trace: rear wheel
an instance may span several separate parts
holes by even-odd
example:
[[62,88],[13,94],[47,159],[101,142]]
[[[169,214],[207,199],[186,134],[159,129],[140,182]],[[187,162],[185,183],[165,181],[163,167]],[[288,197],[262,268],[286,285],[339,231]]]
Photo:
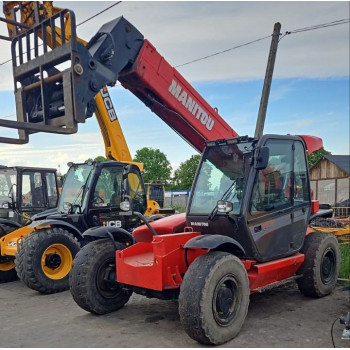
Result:
[[186,273],[181,287],[179,299],[179,309],[180,319],[183,326],[188,335],[195,340],[203,344],[219,345],[224,343],[235,337],[239,332],[242,326],[248,311],[250,290],[247,273],[242,263],[237,257],[227,253],[221,252],[208,252],[210,253],[198,257],[190,266]]
[[[17,274],[15,268],[15,264],[13,260],[2,260],[4,261],[0,261],[0,283],[9,282],[13,281],[17,279]],[[9,233],[17,229],[16,228],[16,227],[0,224],[0,239]]]
[[316,233],[310,233],[306,238],[301,253],[305,254],[305,261],[297,273],[303,276],[297,280],[299,289],[304,295],[314,297],[322,297],[331,293],[336,285],[340,267],[340,253],[338,241],[334,235],[329,233],[314,232]]
[[45,294],[55,293],[69,289],[69,273],[71,269],[74,257],[80,248],[80,244],[72,234],[61,228],[54,227],[52,228],[39,230],[28,235],[19,245],[15,260],[16,268],[19,278],[30,288]]
[[[116,251],[113,242],[109,239],[100,239],[90,243],[83,247],[74,260],[73,267],[70,276],[70,290],[73,297],[77,304],[86,311],[99,315],[108,313],[119,309],[127,303],[132,293],[130,290],[122,289],[118,282],[116,282]],[[116,242],[117,249],[121,250],[125,248],[123,244]]]

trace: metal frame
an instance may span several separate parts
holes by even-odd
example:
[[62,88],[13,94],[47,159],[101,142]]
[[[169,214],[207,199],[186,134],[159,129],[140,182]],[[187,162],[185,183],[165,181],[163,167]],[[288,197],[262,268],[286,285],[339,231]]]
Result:
[[[8,128],[18,129],[19,138],[0,137],[0,142],[5,143],[23,144],[29,142],[29,134],[37,132],[44,132],[60,134],[71,134],[77,132],[77,122],[85,122],[85,115],[74,106],[74,94],[72,74],[72,65],[80,61],[77,48],[80,44],[76,41],[76,26],[74,13],[68,10],[64,10],[43,21],[38,25],[30,28],[14,37],[11,46],[13,74],[14,79],[17,121],[6,120],[0,119],[0,126]],[[64,107],[59,116],[52,117],[49,103],[44,102],[51,96],[56,83],[62,84],[63,90]],[[27,101],[34,96],[41,99],[43,108],[41,116],[34,118],[29,116]],[[65,16],[71,17],[71,40],[67,42],[65,34]],[[61,73],[52,67],[71,60],[71,67]],[[39,37],[42,41],[43,54],[39,54]],[[62,45],[56,41],[56,35],[60,36]],[[54,26],[58,19],[60,27]],[[22,51],[25,43],[27,51]],[[52,47],[52,51],[48,51],[48,47]]]

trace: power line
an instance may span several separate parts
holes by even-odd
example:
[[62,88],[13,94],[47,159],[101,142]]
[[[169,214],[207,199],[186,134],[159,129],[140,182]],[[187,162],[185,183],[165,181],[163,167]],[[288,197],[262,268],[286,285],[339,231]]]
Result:
[[343,19],[335,21],[317,25],[312,26],[298,29],[290,31],[291,34],[303,32],[313,30],[330,27],[333,26],[349,23],[350,22],[350,18],[345,18],[347,19]]
[[121,3],[123,1],[119,1],[117,2],[112,5],[111,5],[103,10],[88,18],[82,22],[76,25],[78,27],[83,24],[87,22],[101,14],[105,12],[111,8]]
[[[287,35],[313,30],[329,27],[348,23],[350,22],[350,19],[348,18],[321,24],[289,31],[280,34],[282,38],[278,39],[281,40]],[[270,35],[245,43],[245,44],[238,45],[234,47],[220,51],[214,53],[200,58],[195,59],[179,65],[175,66],[175,68],[181,67],[196,62],[207,59],[211,57],[225,53],[241,47],[249,45],[254,43],[268,38],[272,36]]]
[[182,64],[175,66],[175,68],[181,67],[189,64],[203,60],[217,55],[231,51],[235,49],[242,48],[240,47],[246,46],[268,38],[272,36],[270,35],[263,37],[246,43],[227,49],[211,54],[197,59],[192,60]]

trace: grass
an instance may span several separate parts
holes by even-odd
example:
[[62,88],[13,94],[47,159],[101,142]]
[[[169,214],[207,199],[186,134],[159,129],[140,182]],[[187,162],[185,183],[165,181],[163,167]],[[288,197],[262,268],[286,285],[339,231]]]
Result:
[[340,245],[341,259],[341,265],[340,269],[339,278],[348,279],[350,279],[350,244],[346,244],[348,245]]
[[171,206],[174,210],[175,208],[175,212],[178,213],[182,213],[186,212],[186,207],[182,206],[178,204],[175,204]]

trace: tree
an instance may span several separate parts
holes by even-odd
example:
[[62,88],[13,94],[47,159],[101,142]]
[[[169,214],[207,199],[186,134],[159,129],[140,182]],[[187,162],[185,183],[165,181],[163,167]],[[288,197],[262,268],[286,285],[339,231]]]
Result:
[[196,170],[200,161],[201,156],[199,155],[192,155],[191,158],[181,163],[179,167],[174,173],[173,181],[175,186],[174,187],[178,189],[190,189],[195,176]]
[[143,178],[145,183],[149,183],[155,180],[158,180],[166,183],[170,181],[170,176],[172,168],[165,154],[158,149],[148,148],[150,147],[145,147],[136,151],[133,161],[143,163],[144,165]]
[[322,149],[315,151],[309,155],[308,154],[307,158],[309,169],[311,169],[324,155],[331,154],[331,152],[327,151],[323,148]]
[[98,156],[94,158],[95,159],[90,158],[86,160],[85,161],[85,162],[89,162],[89,161],[93,162],[94,161],[99,163],[101,162],[108,161],[108,159],[103,156]]

